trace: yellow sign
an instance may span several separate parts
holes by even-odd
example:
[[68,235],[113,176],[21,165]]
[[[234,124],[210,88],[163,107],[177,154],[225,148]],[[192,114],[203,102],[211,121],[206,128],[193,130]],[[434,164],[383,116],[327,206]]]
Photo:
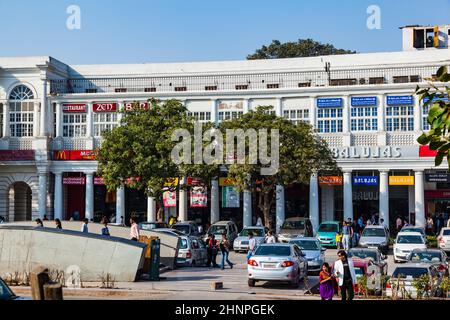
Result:
[[390,176],[389,179],[389,185],[394,186],[411,186],[415,184],[414,176]]
[[166,187],[173,187],[178,186],[179,182],[179,179],[177,178],[168,178],[166,183],[165,184]]
[[236,184],[234,180],[234,179],[229,178],[225,177],[221,177],[220,179],[219,177],[219,186],[223,187],[226,186],[234,186]]

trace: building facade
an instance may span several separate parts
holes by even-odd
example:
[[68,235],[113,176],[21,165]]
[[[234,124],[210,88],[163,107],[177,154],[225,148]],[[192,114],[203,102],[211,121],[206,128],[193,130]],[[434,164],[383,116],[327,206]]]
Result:
[[[132,212],[142,213],[149,220],[155,220],[156,206],[153,199],[144,198],[140,192],[122,188],[113,193],[107,192],[101,178],[96,176],[97,164],[93,151],[102,145],[101,133],[117,126],[120,120],[119,109],[128,108],[136,101],[145,104],[148,98],[181,100],[196,119],[218,123],[241,115],[261,105],[272,105],[276,114],[295,122],[308,121],[328,143],[343,173],[340,177],[312,175],[309,186],[277,187],[275,213],[277,228],[288,215],[309,215],[316,229],[320,222],[377,213],[386,221],[393,221],[397,215],[411,216],[417,224],[423,225],[427,214],[450,213],[450,179],[445,166],[435,168],[433,153],[417,144],[416,138],[429,128],[426,119],[427,113],[414,93],[416,86],[427,82],[442,65],[450,65],[450,50],[448,46],[450,26],[429,27],[403,27],[403,52],[391,52],[273,60],[124,65],[68,65],[51,57],[0,57],[0,162],[0,214],[8,221],[28,220],[45,216],[63,219],[87,217],[91,219],[103,214],[117,214],[117,223]],[[232,206],[226,197],[233,194],[225,178],[214,182],[203,205],[194,204],[192,192],[181,191],[166,209],[169,214],[178,215],[180,220],[197,219],[205,223],[234,217],[242,226],[251,224],[256,211],[256,200],[249,194],[236,195],[237,201]]]

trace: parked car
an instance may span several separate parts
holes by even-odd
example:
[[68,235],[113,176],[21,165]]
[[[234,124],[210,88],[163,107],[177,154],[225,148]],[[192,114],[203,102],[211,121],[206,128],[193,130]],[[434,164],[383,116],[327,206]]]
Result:
[[365,227],[363,231],[359,240],[358,246],[364,248],[378,248],[382,253],[387,254],[389,247],[389,243],[390,239],[388,230],[383,226],[375,225],[371,225]]
[[417,298],[417,289],[413,285],[414,280],[424,275],[428,276],[432,285],[431,287],[424,295],[428,294],[430,296],[442,296],[442,291],[439,287],[442,280],[442,277],[433,265],[425,263],[408,263],[404,265],[399,266],[395,269],[386,286],[386,294],[389,298],[393,295],[393,291],[398,287],[398,296],[405,298],[411,297],[412,298]]
[[263,244],[257,248],[255,253],[248,261],[248,284],[251,288],[259,281],[289,281],[294,287],[298,287],[300,281],[307,276],[308,268],[308,263],[305,255],[297,245],[291,244],[278,243],[276,244]]
[[408,256],[414,249],[426,249],[425,240],[419,232],[399,232],[396,239],[393,247],[394,255],[394,262],[397,263],[401,261],[407,262]]
[[27,300],[25,299],[20,297],[14,294],[14,293],[4,281],[0,277],[0,301],[20,300]]
[[192,236],[182,235],[184,236],[180,236],[180,244],[178,254],[176,261],[176,266],[187,266],[192,267],[201,266],[205,266],[207,262],[207,252],[206,245],[201,238]]
[[314,237],[312,224],[309,218],[301,217],[295,217],[293,218],[289,218],[285,220],[279,232],[278,239],[280,242],[287,243],[292,239],[300,236],[307,237]]
[[295,238],[289,241],[290,244],[296,244],[306,256],[308,263],[308,272],[320,272],[322,265],[325,261],[325,253],[326,249],[322,247],[320,242],[317,238],[309,237],[306,238],[301,237]]
[[445,252],[439,249],[414,249],[408,257],[408,262],[413,263],[425,263],[433,265],[437,268],[437,270],[447,276],[449,275],[449,265],[447,260],[447,256]]
[[152,230],[155,232],[159,232],[175,236],[179,237],[184,236],[185,236],[185,234],[177,230],[176,230],[169,228],[158,228],[160,229],[156,229]]
[[171,226],[172,229],[177,230],[185,234],[185,235],[194,236],[200,236],[200,235],[198,231],[198,227],[196,223],[192,221],[187,221],[185,222],[180,222],[175,224]]
[[249,232],[253,232],[253,236],[256,241],[256,245],[258,246],[264,243],[265,243],[265,237],[268,231],[268,228],[263,227],[259,227],[255,226],[257,227],[246,227],[239,233],[237,238],[235,239],[233,244],[233,248],[235,252],[247,252],[249,247]]
[[354,260],[359,259],[366,260],[370,260],[378,267],[381,274],[386,276],[388,269],[387,258],[379,249],[373,248],[351,248],[348,252],[348,256]]
[[205,243],[207,239],[209,234],[213,234],[217,240],[221,239],[223,233],[225,232],[229,241],[232,246],[233,244],[235,239],[237,238],[238,234],[238,230],[236,224],[232,221],[219,221],[221,222],[217,222],[210,226],[204,238]]
[[339,222],[335,221],[325,221],[327,222],[322,222],[319,226],[317,233],[317,237],[321,243],[322,246],[331,247],[336,247],[336,234],[341,232],[341,225]]
[[450,228],[449,228],[445,227],[447,228],[442,228],[437,239],[438,240],[439,248],[445,251],[446,252],[450,252]]
[[405,226],[399,231],[402,232],[419,232],[425,240],[426,243],[427,237],[425,231],[425,229],[421,227],[415,226]]
[[167,228],[169,228],[169,226],[167,223],[163,222],[142,222],[138,224],[139,229],[144,230],[152,231],[156,229]]

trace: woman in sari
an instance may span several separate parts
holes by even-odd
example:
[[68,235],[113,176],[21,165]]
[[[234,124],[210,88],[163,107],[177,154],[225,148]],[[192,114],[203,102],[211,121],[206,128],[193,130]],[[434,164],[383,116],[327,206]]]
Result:
[[335,279],[331,273],[329,264],[325,262],[322,266],[322,269],[319,275],[320,285],[320,295],[323,301],[324,300],[332,300],[335,291],[334,286]]

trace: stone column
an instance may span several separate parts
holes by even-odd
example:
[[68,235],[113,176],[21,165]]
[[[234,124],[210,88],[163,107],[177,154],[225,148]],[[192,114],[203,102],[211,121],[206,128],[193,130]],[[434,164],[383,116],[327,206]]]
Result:
[[[182,222],[184,222],[188,220],[187,208],[188,204],[187,194],[187,190],[184,190],[180,188],[179,193],[179,206],[178,219]],[[181,182],[181,186],[185,185],[186,183],[186,178],[183,178]]]
[[284,187],[280,185],[277,185],[276,190],[276,233],[278,233],[282,226],[285,220],[285,202]]
[[[33,113],[33,136],[38,138],[40,131],[41,124],[40,126],[39,110],[40,104],[37,102],[35,102],[33,106],[34,106]],[[42,110],[42,105],[41,108]]]
[[55,138],[63,137],[62,136],[62,111],[61,109],[62,107],[60,102],[56,103],[56,120],[55,118],[56,123],[56,127]]
[[353,203],[352,196],[353,198],[352,191],[352,172],[353,171],[349,170],[348,171],[344,171],[344,184],[343,188],[344,194],[344,200],[343,198],[344,206],[343,205],[344,212],[344,217],[346,221],[350,217],[353,221]]
[[422,129],[422,109],[420,105],[420,97],[417,95],[415,95],[414,98],[414,131],[415,133],[419,133]]
[[47,124],[46,122],[47,118],[46,113],[47,115],[47,80],[42,78],[43,82],[42,92],[41,101],[40,124],[39,136],[44,137],[47,135]]
[[93,103],[91,102],[87,104],[87,112],[86,117],[87,115],[86,124],[87,125],[86,136],[88,138],[92,138],[93,136]]
[[86,184],[85,205],[85,218],[89,219],[91,222],[94,217],[94,174],[92,173],[86,173]]
[[152,197],[148,197],[147,200],[147,220],[148,222],[152,222],[157,221],[156,213],[156,202],[154,198]]
[[426,219],[425,220],[424,199],[424,183],[423,170],[415,170],[415,224],[416,226],[425,227],[425,223]]
[[220,219],[219,198],[219,185],[218,180],[213,180],[211,183],[211,224],[212,224],[219,221]]
[[318,178],[317,173],[313,173],[310,178],[309,204],[309,211],[310,219],[312,223],[314,231],[315,232],[317,232],[319,225],[319,197]]
[[211,122],[217,124],[218,122],[218,117],[217,104],[217,100],[213,99],[212,101],[211,99]]
[[54,189],[55,187],[54,200],[54,219],[59,218],[57,219],[63,220],[63,189],[62,172],[56,172],[54,173],[55,177],[55,182]]
[[10,136],[10,113],[9,103],[10,102],[7,101],[3,102],[3,131],[2,133],[4,138],[9,138]]
[[379,218],[383,218],[385,222],[386,225],[389,225],[389,174],[389,170],[380,170],[379,201]]
[[248,227],[252,226],[252,195],[250,191],[245,190],[243,193],[243,221],[244,227]]
[[39,218],[42,220],[47,213],[46,211],[47,209],[46,205],[47,193],[47,172],[39,172],[39,191],[38,202]]
[[386,129],[386,122],[385,113],[386,115],[385,108],[385,95],[383,94],[381,94],[377,96],[378,104],[377,121],[378,119],[378,132],[384,132]]
[[125,187],[121,187],[116,190],[116,225],[120,225],[124,222],[123,219],[125,219]]
[[276,114],[278,117],[282,117],[283,115],[282,98],[277,98],[276,101],[276,105],[275,110]]
[[408,186],[408,214],[412,212],[415,212],[415,187],[414,185],[412,186]]
[[309,117],[310,124],[314,129],[317,127],[316,124],[316,97],[310,97]]

